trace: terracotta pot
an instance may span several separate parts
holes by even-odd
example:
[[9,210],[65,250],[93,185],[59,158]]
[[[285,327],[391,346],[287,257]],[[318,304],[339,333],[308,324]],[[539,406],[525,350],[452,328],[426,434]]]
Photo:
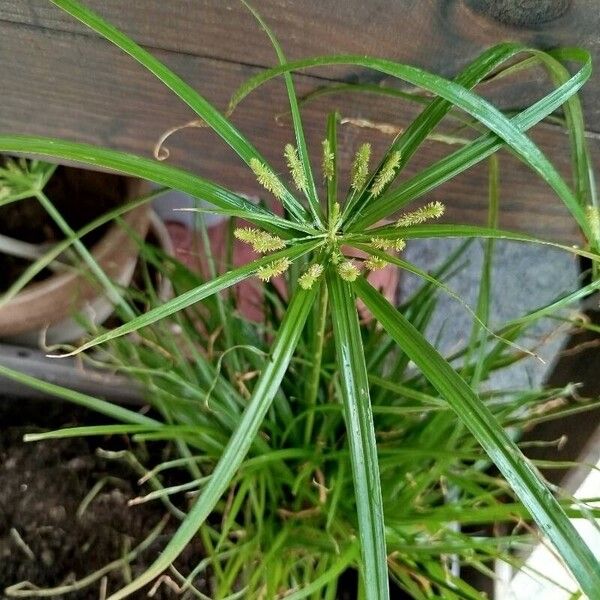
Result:
[[[0,337],[21,344],[37,345],[41,341],[50,344],[72,341],[80,337],[84,331],[73,317],[77,312],[84,311],[88,319],[99,325],[112,313],[113,305],[106,295],[99,294],[97,285],[83,274],[74,271],[55,274],[42,281],[30,284],[6,304],[0,307]],[[134,272],[138,253],[136,245],[124,227],[112,223],[100,241],[91,248],[91,253],[107,275],[118,285],[127,286]],[[127,227],[144,239],[148,230],[151,211],[149,206],[140,206],[122,217]],[[141,187],[135,182],[130,189],[129,197],[134,197]]]

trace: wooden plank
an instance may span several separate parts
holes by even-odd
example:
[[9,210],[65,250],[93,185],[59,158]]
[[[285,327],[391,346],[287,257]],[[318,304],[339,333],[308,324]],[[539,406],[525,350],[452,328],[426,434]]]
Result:
[[[128,57],[99,40],[65,32],[55,32],[9,23],[0,23],[0,77],[5,91],[0,104],[0,131],[50,135],[94,143],[150,155],[154,144],[163,131],[194,118],[192,112],[150,75]],[[503,216],[502,225],[570,242],[578,240],[577,231],[562,205],[545,184],[514,158],[506,155],[502,157]],[[209,130],[189,129],[174,136],[168,145],[172,151],[170,160],[245,193],[256,195],[261,191],[235,155]],[[285,92],[281,83],[271,82],[249,97],[234,116],[235,122],[283,172],[282,147],[294,137],[287,121],[275,122],[273,114],[286,108]],[[308,106],[303,113],[310,147],[318,154],[327,111],[337,107],[345,116],[404,126],[416,113],[415,109],[397,102],[365,95],[325,97]],[[219,107],[225,108],[232,90],[257,69],[239,64],[162,51],[156,54]],[[450,220],[458,222],[485,222],[487,174],[485,168],[478,167],[435,190],[427,199],[439,199],[448,203]],[[373,142],[375,156],[381,153],[392,138],[380,132],[346,125],[341,128],[340,146],[346,168],[357,145],[366,140]],[[565,174],[569,171],[566,138],[557,128],[539,127],[534,137]],[[456,148],[437,142],[428,142],[406,168],[406,177]],[[304,93],[323,83],[307,75],[297,79],[299,91]],[[596,161],[599,154],[598,143],[594,141]],[[315,155],[315,165],[321,160]]]
[[[488,46],[508,39],[545,49],[560,46],[582,46],[591,51],[597,64],[600,57],[600,11],[597,0],[500,0],[492,2],[485,0],[410,0],[378,2],[365,2],[357,0],[255,0],[255,4],[281,39],[289,58],[344,52],[386,57],[423,67],[450,77]],[[247,10],[238,1],[200,0],[85,0],[85,2],[142,44],[152,48],[251,65],[265,66],[275,63],[273,51]],[[3,0],[0,6],[0,19],[44,29],[84,33],[89,36],[95,35],[46,0]],[[583,93],[589,127],[600,132],[600,77],[593,77]],[[381,80],[381,76],[365,73],[352,68],[319,71],[323,76],[347,79]],[[530,97],[537,94],[539,82],[535,77],[527,86]]]

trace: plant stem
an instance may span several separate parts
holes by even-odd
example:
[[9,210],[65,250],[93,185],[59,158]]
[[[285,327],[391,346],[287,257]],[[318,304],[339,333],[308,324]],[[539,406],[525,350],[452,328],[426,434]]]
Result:
[[76,235],[75,231],[72,229],[42,190],[36,190],[35,196],[66,237],[73,239],[73,244],[83,260],[93,274],[105,289],[111,301],[120,306],[127,317],[134,318],[135,314],[133,310],[118,291],[114,284],[106,274],[83,243]]
[[328,298],[328,291],[326,285],[321,284],[319,300],[316,309],[313,336],[309,357],[312,358],[312,367],[310,371],[307,384],[306,399],[306,403],[308,411],[307,415],[304,441],[306,445],[311,445],[314,422],[314,411],[310,409],[316,405],[319,388],[319,384],[321,380],[321,368],[323,352],[325,327],[327,314]]

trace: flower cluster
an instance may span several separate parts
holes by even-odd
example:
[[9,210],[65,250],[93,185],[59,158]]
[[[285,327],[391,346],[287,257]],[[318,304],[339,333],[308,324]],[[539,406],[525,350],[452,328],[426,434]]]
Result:
[[368,142],[360,146],[355,156],[352,168],[352,188],[356,191],[361,190],[367,180],[369,169],[369,164],[371,153],[371,146]]
[[377,197],[383,192],[385,188],[394,178],[397,170],[400,164],[401,154],[399,151],[393,151],[390,155],[377,175],[370,190],[370,193],[373,198]]
[[262,267],[257,270],[257,276],[263,281],[269,281],[271,278],[276,277],[281,275],[287,271],[291,263],[288,258],[281,258],[283,259],[276,260]]
[[[323,250],[321,262],[312,264],[298,277],[298,284],[305,290],[311,289],[322,276],[329,264],[343,281],[352,282],[359,277],[362,269],[373,271],[385,268],[391,258],[387,253],[400,252],[406,247],[406,241],[401,237],[375,236],[362,245],[368,255],[364,260],[347,259],[340,248],[347,242],[342,232],[343,212],[335,197],[331,201],[326,223],[315,231],[314,239],[321,238],[320,246]],[[371,144],[365,143],[358,148],[352,164],[351,187],[353,198],[358,199],[355,194],[364,194],[364,198],[377,199],[394,179],[401,164],[402,157],[399,150],[390,151],[379,169],[370,176],[369,165],[371,154]],[[246,227],[236,229],[234,233],[236,238],[250,245],[254,251],[262,254],[284,249],[287,241],[277,236],[259,229]],[[441,202],[432,202],[401,216],[394,225],[400,228],[420,224],[432,219],[438,219],[443,215],[445,207]],[[281,201],[287,189],[277,175],[258,159],[254,158],[249,163],[259,183]],[[307,171],[296,147],[288,142],[283,152],[291,177],[297,189],[306,192],[308,185]],[[336,166],[336,157],[330,142],[327,138],[322,143],[322,168],[324,181],[334,181]],[[263,282],[286,272],[291,263],[290,258],[279,258],[257,269],[257,275]],[[588,219],[598,218],[598,213],[589,211]]]
[[264,188],[275,196],[279,201],[285,196],[285,188],[276,175],[264,164],[256,158],[252,158],[249,163],[249,165],[257,178],[257,180]]
[[241,241],[250,244],[255,252],[263,254],[264,253],[283,249],[286,245],[284,240],[277,236],[272,235],[264,231],[258,229],[246,227],[247,228],[237,228],[234,232],[234,236]]
[[291,144],[286,144],[284,151],[284,155],[293,180],[297,189],[305,192],[307,189],[307,180],[305,171],[301,161],[300,160],[297,149]]
[[324,271],[324,266],[318,263],[315,263],[310,266],[304,274],[299,277],[298,282],[301,287],[306,290],[311,289],[318,279],[320,278]]
[[329,140],[326,139],[322,141],[322,167],[324,179],[330,181],[333,179],[335,171],[335,156],[330,146]]
[[423,223],[431,219],[438,219],[445,213],[445,205],[438,201],[434,202],[431,202],[420,208],[412,212],[406,214],[402,216],[397,220],[396,225],[398,227],[406,227]]

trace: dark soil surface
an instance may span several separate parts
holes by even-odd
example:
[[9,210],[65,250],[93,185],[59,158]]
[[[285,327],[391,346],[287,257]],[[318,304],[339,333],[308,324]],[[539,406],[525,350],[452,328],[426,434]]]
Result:
[[[56,170],[45,189],[45,193],[72,228],[76,231],[94,219],[122,203],[127,194],[127,179],[120,176],[60,166]],[[29,198],[0,207],[0,233],[22,241],[37,244],[56,242],[64,238],[62,233],[35,198]],[[6,290],[31,262],[27,260],[0,254],[0,291]],[[101,238],[107,226],[99,228],[83,238],[89,248]],[[38,280],[49,276],[50,271],[44,271],[37,276]]]
[[[12,400],[0,397],[0,482],[0,597],[5,598],[4,589],[19,582],[28,581],[41,588],[73,583],[119,558],[146,538],[165,514],[162,504],[146,504],[129,507],[127,501],[143,492],[136,483],[137,476],[127,465],[99,458],[95,452],[97,446],[107,449],[127,449],[127,441],[123,438],[77,438],[23,443],[23,433],[39,431],[42,421],[45,429],[90,424],[90,412],[57,402]],[[124,585],[127,570],[120,568],[107,574],[105,583],[100,579],[82,590],[52,597],[78,600],[103,598],[102,586],[106,585],[107,595]],[[161,535],[130,567],[131,576],[139,574],[158,556],[177,524],[172,516]],[[187,574],[201,559],[201,547],[190,547],[176,565]],[[78,507],[95,484],[107,477],[111,477],[95,496],[81,516],[76,515]],[[190,598],[187,594],[178,594],[163,583],[156,592],[154,598]],[[132,598],[147,598],[146,589]]]

